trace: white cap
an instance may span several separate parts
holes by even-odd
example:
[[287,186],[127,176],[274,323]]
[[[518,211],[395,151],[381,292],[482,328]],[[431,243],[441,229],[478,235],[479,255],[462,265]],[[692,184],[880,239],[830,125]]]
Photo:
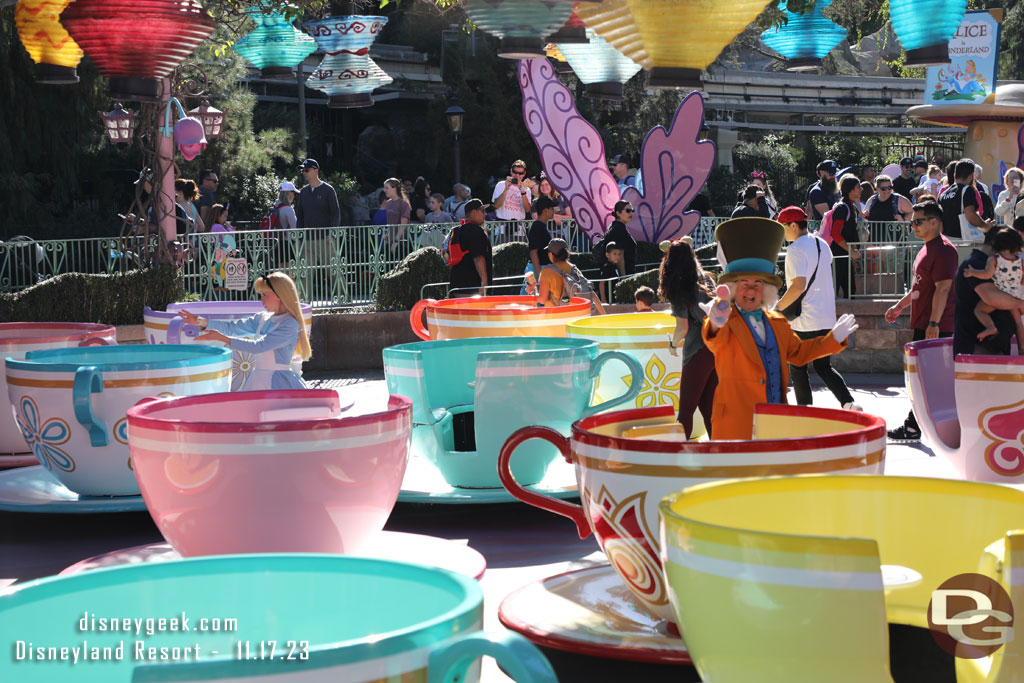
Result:
[[298,191],[295,185],[290,181],[283,181],[280,186],[280,191],[289,191],[296,192]]

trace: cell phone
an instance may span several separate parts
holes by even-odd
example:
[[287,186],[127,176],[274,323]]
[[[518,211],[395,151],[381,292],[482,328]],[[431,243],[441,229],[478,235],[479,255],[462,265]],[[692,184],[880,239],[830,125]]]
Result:
[[198,325],[189,324],[185,324],[182,328],[184,333],[186,337],[193,338],[197,337],[202,333]]
[[518,177],[512,177],[511,181],[510,181],[512,185],[517,185],[519,184],[519,180]]

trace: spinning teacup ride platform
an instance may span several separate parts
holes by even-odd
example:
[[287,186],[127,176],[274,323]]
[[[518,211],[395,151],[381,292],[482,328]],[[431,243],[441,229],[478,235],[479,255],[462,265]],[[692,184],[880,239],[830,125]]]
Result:
[[[515,431],[502,449],[499,462],[502,483],[520,500],[572,519],[581,539],[593,534],[610,565],[551,577],[515,592],[500,605],[501,622],[536,643],[557,649],[603,657],[679,664],[690,660],[686,645],[676,634],[668,586],[664,578],[661,543],[657,534],[659,500],[688,487],[717,480],[815,473],[881,474],[886,448],[885,422],[880,418],[852,411],[761,403],[755,411],[754,439],[747,441],[686,441],[672,405],[609,412],[583,418],[574,424],[569,438],[545,426],[532,426]],[[522,486],[516,479],[514,467],[520,447],[535,439],[553,444],[575,469],[582,505],[550,498]]]

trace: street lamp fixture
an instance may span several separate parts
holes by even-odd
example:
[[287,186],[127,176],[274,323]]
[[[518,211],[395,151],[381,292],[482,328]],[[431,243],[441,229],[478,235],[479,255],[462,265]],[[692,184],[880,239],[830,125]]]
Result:
[[460,136],[463,131],[463,125],[465,112],[457,103],[453,98],[445,113],[449,127],[453,135],[454,143],[455,167],[455,183],[461,183],[461,159],[459,141]]
[[207,139],[215,139],[221,136],[225,116],[225,112],[210,105],[209,101],[204,99],[200,106],[188,111],[188,115],[201,121]]
[[447,109],[445,113],[450,130],[456,137],[462,133],[463,129],[463,119],[466,112],[454,102]]
[[109,142],[114,143],[130,143],[133,138],[138,112],[125,110],[121,103],[116,103],[112,111],[105,113],[100,113]]

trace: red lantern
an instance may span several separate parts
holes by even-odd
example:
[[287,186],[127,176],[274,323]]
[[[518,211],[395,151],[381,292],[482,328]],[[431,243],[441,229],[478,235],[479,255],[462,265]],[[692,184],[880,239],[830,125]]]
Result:
[[160,80],[170,75],[173,70],[212,33],[216,24],[196,0],[76,0],[61,14],[61,23],[103,75],[109,79],[109,93],[112,98],[154,102],[159,100]]

